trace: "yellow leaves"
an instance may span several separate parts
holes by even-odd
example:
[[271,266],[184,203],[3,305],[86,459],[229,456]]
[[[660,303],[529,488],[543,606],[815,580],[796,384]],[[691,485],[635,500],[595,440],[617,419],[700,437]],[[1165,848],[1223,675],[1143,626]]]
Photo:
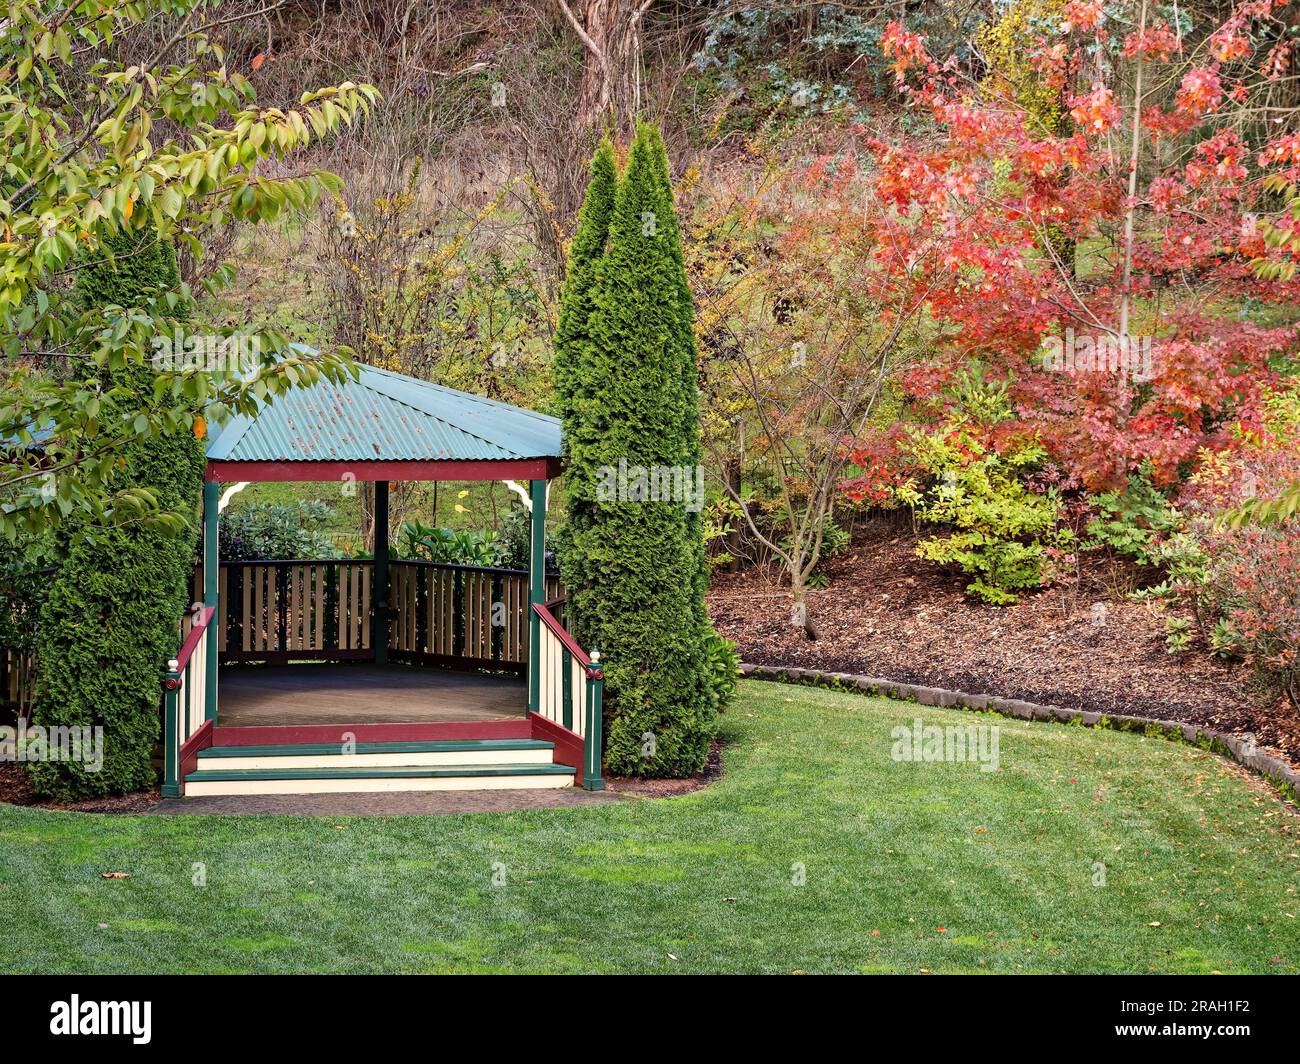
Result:
[[204,439],[206,435],[206,421],[204,417],[200,416],[196,416],[193,425],[193,429],[195,437],[200,440]]

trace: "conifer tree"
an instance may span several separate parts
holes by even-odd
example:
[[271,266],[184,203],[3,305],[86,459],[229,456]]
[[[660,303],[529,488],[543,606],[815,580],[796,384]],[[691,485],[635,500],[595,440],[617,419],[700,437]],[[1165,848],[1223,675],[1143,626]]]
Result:
[[[640,126],[613,201],[605,247],[589,286],[566,292],[565,375],[574,371],[574,351],[581,351],[576,372],[582,382],[567,381],[560,388],[569,462],[566,478],[575,515],[561,547],[569,616],[579,640],[604,652],[610,711],[606,764],[611,773],[661,776],[688,775],[703,768],[716,722],[708,691],[700,594],[703,584],[699,527],[681,497],[664,498],[652,481],[656,470],[693,471],[700,453],[693,341],[690,337],[689,303],[661,143],[652,127]],[[599,216],[607,191],[607,174],[584,206],[584,221]]]
[[[563,295],[552,371],[558,404],[563,416],[562,451],[567,470],[567,516],[560,535],[558,557],[565,587],[578,588],[589,583],[584,554],[564,546],[575,536],[580,539],[593,522],[597,467],[591,464],[598,450],[591,445],[602,429],[599,410],[591,401],[592,356],[589,323],[598,268],[605,252],[617,186],[617,168],[612,144],[605,138],[592,158],[590,177],[571,249]],[[567,621],[570,631],[585,645],[592,645],[593,633],[587,631],[575,603],[568,611]]]
[[[197,520],[179,534],[150,523],[95,529],[92,537],[75,521],[62,526],[56,534],[56,573],[43,603],[37,639],[38,684],[33,723],[44,726],[104,727],[104,765],[96,772],[83,763],[35,762],[29,767],[38,792],[56,799],[69,800],[150,788],[156,780],[150,760],[159,737],[159,709],[165,664],[179,648],[178,622],[190,602]],[[76,288],[86,303],[141,308],[175,290],[179,282],[173,248],[148,225],[114,235],[96,257],[79,268]],[[162,509],[195,518],[201,500],[205,445],[186,426],[172,434],[136,438],[124,449],[118,477],[122,486],[150,488]],[[126,416],[150,401],[154,377],[147,363],[115,372],[111,382],[119,398],[105,409],[105,417]]]

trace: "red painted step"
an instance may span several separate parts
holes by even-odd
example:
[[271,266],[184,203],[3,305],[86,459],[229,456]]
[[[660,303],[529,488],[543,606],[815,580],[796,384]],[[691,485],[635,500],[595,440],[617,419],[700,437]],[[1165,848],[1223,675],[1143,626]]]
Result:
[[331,725],[215,727],[210,745],[221,746],[340,743],[346,733],[359,742],[415,741],[533,738],[533,728],[529,720],[519,720]]

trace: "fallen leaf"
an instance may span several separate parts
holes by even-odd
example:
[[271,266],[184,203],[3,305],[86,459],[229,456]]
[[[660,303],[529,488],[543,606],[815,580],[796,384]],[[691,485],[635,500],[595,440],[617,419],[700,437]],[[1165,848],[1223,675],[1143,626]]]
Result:
[[129,878],[129,873],[121,872],[106,872],[101,874],[101,878],[110,879],[122,879]]

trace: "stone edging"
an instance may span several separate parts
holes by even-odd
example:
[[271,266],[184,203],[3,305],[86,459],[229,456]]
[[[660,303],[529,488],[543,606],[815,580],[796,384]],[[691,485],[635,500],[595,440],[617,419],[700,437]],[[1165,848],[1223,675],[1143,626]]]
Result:
[[741,663],[741,677],[849,690],[940,708],[956,708],[990,712],[1019,719],[1061,723],[1132,732],[1193,745],[1228,758],[1269,780],[1289,801],[1300,802],[1300,773],[1278,758],[1254,749],[1234,735],[1181,722],[1037,704],[1021,700],[902,683],[863,675],[804,668]]

